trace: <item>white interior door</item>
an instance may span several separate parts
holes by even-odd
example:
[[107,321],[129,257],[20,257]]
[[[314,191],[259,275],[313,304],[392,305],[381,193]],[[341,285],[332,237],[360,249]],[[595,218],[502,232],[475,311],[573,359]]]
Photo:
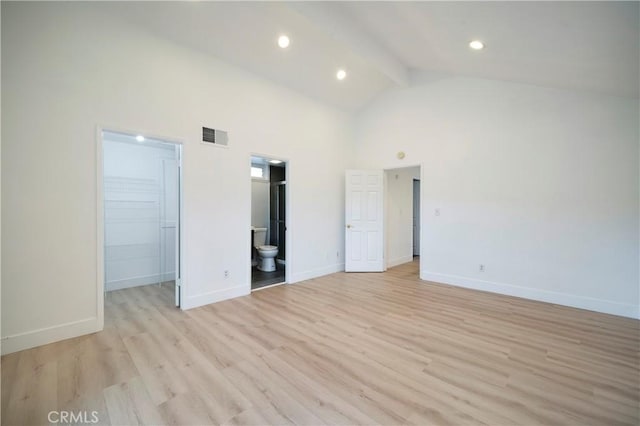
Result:
[[178,218],[179,212],[179,152],[175,159],[162,159],[162,187],[161,242],[161,282],[174,281],[175,285],[176,306],[179,306],[178,257],[179,249],[178,232],[179,222]]
[[384,270],[383,211],[383,170],[346,170],[346,177],[345,224],[346,228],[345,241],[345,272],[380,272]]
[[175,173],[176,171],[176,193],[175,236],[174,242],[175,246],[175,303],[176,307],[181,307],[182,293],[183,289],[182,280],[182,247],[181,243],[182,235],[182,213],[181,209],[182,203],[182,149],[180,145],[176,145],[175,147],[177,159]]
[[413,256],[419,256],[420,252],[420,181],[415,179],[413,181]]

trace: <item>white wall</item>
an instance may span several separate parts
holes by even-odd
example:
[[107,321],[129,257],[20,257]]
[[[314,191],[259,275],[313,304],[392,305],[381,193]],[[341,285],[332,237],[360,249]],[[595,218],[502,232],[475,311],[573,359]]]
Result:
[[104,132],[104,177],[105,279],[105,287],[107,291],[174,280],[176,263],[175,252],[176,225],[178,201],[177,194],[177,157],[174,145],[157,145],[120,142],[121,136]]
[[420,179],[420,167],[408,167],[410,168],[391,169],[385,171],[386,186],[385,199],[385,213],[386,259],[387,267],[392,267],[413,260],[413,179]]
[[270,188],[270,181],[252,180],[251,187],[251,211],[252,217],[251,224],[256,227],[267,228],[269,227]]
[[[348,159],[343,155],[352,135],[347,115],[204,55],[145,33],[94,11],[95,4],[83,3],[2,3],[2,115],[3,127],[2,184],[2,282],[2,325],[3,351],[9,352],[92,331],[98,329],[96,231],[96,125],[179,139],[184,142],[185,296],[182,304],[188,308],[250,292],[248,229],[251,224],[251,182],[248,170],[251,152],[289,160],[291,214],[288,220],[292,238],[287,262],[291,266],[292,282],[343,269],[344,174]],[[221,149],[199,143],[202,125],[229,131],[229,149]]]
[[[356,157],[361,168],[392,168],[407,164],[423,164],[422,197],[422,240],[421,275],[423,279],[515,295],[633,317],[639,316],[639,247],[638,100],[626,99],[470,78],[449,78],[387,93],[379,98],[356,119]],[[396,153],[401,150],[407,153],[405,160],[397,160]],[[479,272],[479,264],[485,264],[486,272]],[[437,207],[442,215],[433,215]]]

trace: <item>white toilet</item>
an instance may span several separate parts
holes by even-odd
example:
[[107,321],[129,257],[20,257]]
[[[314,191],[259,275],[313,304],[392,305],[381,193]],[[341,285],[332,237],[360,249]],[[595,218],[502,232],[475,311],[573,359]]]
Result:
[[274,259],[278,253],[278,246],[265,245],[267,236],[267,228],[258,228],[254,227],[254,239],[253,244],[257,251],[259,259],[257,269],[267,272],[271,272],[276,270],[276,267]]

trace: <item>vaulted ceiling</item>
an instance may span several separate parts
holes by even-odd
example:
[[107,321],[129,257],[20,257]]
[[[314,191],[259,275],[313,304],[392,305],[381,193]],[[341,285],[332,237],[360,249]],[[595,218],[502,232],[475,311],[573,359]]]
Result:
[[[393,87],[412,85],[423,77],[435,74],[478,77],[560,88],[573,89],[637,98],[639,93],[640,35],[640,10],[638,2],[301,2],[281,3],[249,2],[120,2],[102,4],[106,11],[166,38],[239,66],[263,77],[317,99],[348,110],[358,110],[383,90]],[[276,41],[280,34],[287,34],[292,42],[287,49],[278,48]],[[482,40],[487,48],[473,52],[467,44],[474,39]],[[343,82],[335,78],[336,70],[342,67],[349,73]]]

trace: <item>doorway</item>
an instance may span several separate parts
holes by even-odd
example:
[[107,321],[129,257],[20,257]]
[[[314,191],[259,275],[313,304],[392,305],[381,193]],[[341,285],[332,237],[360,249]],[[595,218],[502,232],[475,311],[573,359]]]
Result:
[[251,266],[251,291],[282,284],[286,282],[288,264],[287,257],[287,208],[288,204],[287,195],[287,162],[276,158],[261,156],[251,156],[251,230],[250,234]]
[[413,180],[413,254],[414,258],[420,256],[420,180],[415,178]]
[[101,160],[99,178],[102,206],[102,220],[98,222],[102,237],[102,263],[104,300],[107,310],[118,304],[131,302],[155,305],[160,308],[180,307],[181,293],[182,184],[181,169],[182,145],[171,141],[131,133],[102,130],[101,135]]
[[400,168],[364,170],[356,169],[346,171],[345,188],[345,272],[382,272],[399,265],[408,264],[404,268],[408,273],[413,274],[420,269],[418,258],[421,248],[420,180],[422,171],[421,165]]
[[385,234],[386,266],[389,268],[413,261],[415,256],[419,251],[419,216],[419,191],[420,165],[411,167],[399,168],[385,170],[385,181],[386,185],[385,198]]

